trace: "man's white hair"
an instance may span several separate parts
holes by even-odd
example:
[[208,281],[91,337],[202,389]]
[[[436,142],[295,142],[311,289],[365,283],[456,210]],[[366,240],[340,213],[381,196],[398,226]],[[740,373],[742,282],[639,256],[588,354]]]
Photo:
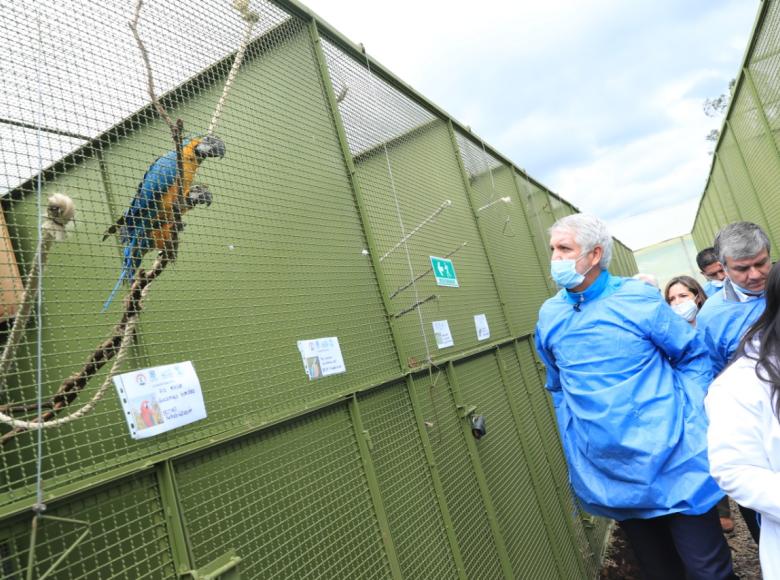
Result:
[[606,270],[611,262],[613,240],[604,223],[594,215],[580,213],[566,216],[556,221],[549,230],[550,235],[555,231],[570,231],[574,236],[575,240],[585,254],[591,251],[597,246],[601,246],[603,253],[599,265],[602,270]]

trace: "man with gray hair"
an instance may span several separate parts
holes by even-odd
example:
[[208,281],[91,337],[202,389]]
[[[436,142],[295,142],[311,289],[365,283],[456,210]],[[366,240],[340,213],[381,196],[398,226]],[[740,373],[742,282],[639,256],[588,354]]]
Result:
[[608,271],[613,241],[602,221],[593,216],[578,214],[559,219],[550,230],[551,274],[561,290],[541,307],[535,336],[537,350],[547,369],[546,387],[551,394],[574,493],[586,512],[618,520],[629,538],[645,578],[735,579],[715,505],[724,496],[709,473],[703,399],[712,376],[707,350],[699,335],[683,318],[673,312],[656,289],[640,281],[612,276]]
[[715,237],[714,248],[726,274],[722,291],[712,296],[707,300],[697,316],[697,325],[703,331],[713,363],[713,370],[716,375],[722,371],[731,359],[742,337],[748,328],[765,309],[764,291],[771,264],[768,238],[761,228],[754,223],[742,221],[730,224],[721,229]]
[[[721,229],[715,237],[714,248],[726,274],[722,291],[708,298],[697,317],[697,324],[704,336],[712,360],[713,370],[716,375],[722,371],[731,360],[743,335],[765,310],[765,287],[771,266],[769,238],[757,224],[742,221],[730,224]],[[755,512],[742,506],[738,506],[754,540],[759,543],[760,529]]]

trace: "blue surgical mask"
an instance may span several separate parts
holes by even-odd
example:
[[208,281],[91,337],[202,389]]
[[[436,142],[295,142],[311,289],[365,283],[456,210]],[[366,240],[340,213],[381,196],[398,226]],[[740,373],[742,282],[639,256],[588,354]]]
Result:
[[765,292],[765,290],[758,292],[748,290],[743,288],[739,286],[731,280],[731,285],[732,283],[733,288],[743,295],[747,300],[753,300],[759,298],[763,296]]
[[575,259],[551,260],[551,276],[555,283],[560,287],[568,289],[575,288],[584,282],[585,276],[590,270],[592,266],[583,274],[576,272],[576,263],[584,254]]
[[722,288],[724,284],[724,281],[722,280],[710,280],[710,283],[713,287],[718,288]]
[[684,318],[686,321],[691,322],[695,319],[698,311],[698,307],[694,300],[686,300],[672,306],[671,307],[674,312]]

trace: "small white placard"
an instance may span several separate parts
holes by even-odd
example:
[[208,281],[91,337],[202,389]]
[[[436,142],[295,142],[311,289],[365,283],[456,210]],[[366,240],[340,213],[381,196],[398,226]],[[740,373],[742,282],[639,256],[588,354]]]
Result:
[[180,427],[207,417],[205,406],[199,381],[191,361],[137,370],[113,377],[132,438],[137,439],[147,438]]
[[487,340],[490,336],[490,332],[487,320],[485,314],[474,315],[474,322],[476,330],[478,341]]
[[297,341],[298,349],[302,357],[303,365],[309,380],[313,380],[332,375],[346,372],[346,368],[342,355],[337,337],[322,338]]
[[438,321],[433,321],[432,324],[438,349],[449,347],[455,345],[449,328],[447,320],[440,320]]

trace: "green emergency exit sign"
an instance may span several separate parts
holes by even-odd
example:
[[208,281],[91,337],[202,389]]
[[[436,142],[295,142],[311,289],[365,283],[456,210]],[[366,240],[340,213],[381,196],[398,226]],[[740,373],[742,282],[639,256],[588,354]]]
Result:
[[435,277],[437,285],[449,287],[459,287],[457,278],[452,260],[445,258],[430,256],[430,260]]

